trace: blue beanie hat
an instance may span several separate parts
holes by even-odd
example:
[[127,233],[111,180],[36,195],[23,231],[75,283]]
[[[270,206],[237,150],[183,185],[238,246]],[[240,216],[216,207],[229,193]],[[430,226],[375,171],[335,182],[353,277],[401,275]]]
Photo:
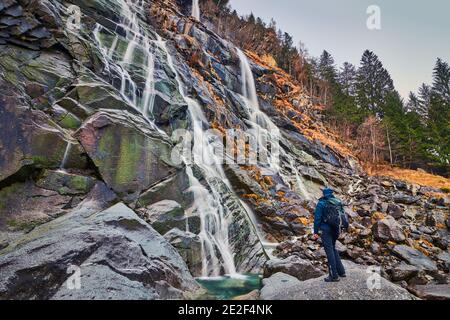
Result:
[[325,196],[329,196],[333,195],[334,191],[333,189],[329,188],[325,188],[323,191],[323,195]]

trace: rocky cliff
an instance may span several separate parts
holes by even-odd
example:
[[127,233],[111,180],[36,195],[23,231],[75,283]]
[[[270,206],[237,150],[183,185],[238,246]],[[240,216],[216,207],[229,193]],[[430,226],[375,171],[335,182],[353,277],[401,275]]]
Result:
[[[0,5],[0,274],[0,299],[126,298],[139,299],[184,298],[199,289],[193,277],[241,273],[260,273],[268,257],[263,242],[282,242],[275,252],[281,259],[295,254],[323,269],[323,255],[310,238],[313,206],[324,186],[332,186],[347,201],[353,229],[342,241],[342,252],[359,264],[383,265],[385,277],[404,285],[448,283],[449,201],[440,190],[366,175],[351,154],[322,123],[320,110],[282,70],[269,65],[251,52],[243,52],[211,31],[208,21],[198,21],[190,17],[191,1],[134,0],[4,0]],[[241,163],[236,161],[219,162],[211,151],[226,140],[230,129],[279,142],[278,162]],[[80,266],[83,289],[73,291],[66,289],[71,266]],[[188,131],[194,139],[187,142],[195,160],[172,157]],[[232,153],[241,147],[246,151],[248,142],[232,141]],[[216,133],[200,142],[195,139],[208,134],[208,128]],[[208,163],[197,159],[201,152],[207,155]]]

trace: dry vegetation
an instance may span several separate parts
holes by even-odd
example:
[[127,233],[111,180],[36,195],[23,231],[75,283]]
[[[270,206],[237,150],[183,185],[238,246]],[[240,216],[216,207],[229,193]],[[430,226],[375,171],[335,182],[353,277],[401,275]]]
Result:
[[367,168],[368,173],[373,176],[382,176],[404,181],[409,183],[416,184],[421,186],[425,186],[437,188],[450,191],[450,179],[440,176],[430,174],[423,171],[419,171],[386,166],[374,168]]

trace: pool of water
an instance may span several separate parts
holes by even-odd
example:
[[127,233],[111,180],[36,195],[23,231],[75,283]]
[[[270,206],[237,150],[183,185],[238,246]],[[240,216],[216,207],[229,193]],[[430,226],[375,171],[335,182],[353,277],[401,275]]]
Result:
[[232,276],[234,277],[227,276],[212,278],[199,278],[195,280],[208,292],[200,298],[204,299],[225,300],[229,300],[241,295],[249,293],[255,290],[260,290],[262,285],[262,277],[259,275],[249,274],[251,275],[246,275]]

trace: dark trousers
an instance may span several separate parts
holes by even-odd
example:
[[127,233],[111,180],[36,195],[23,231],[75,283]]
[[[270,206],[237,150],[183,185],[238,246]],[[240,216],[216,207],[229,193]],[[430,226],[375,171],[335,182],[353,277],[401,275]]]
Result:
[[327,256],[330,276],[334,278],[338,277],[340,275],[345,275],[345,269],[342,263],[338,252],[335,247],[337,241],[339,236],[339,232],[331,229],[327,227],[322,229],[321,237],[323,246]]

